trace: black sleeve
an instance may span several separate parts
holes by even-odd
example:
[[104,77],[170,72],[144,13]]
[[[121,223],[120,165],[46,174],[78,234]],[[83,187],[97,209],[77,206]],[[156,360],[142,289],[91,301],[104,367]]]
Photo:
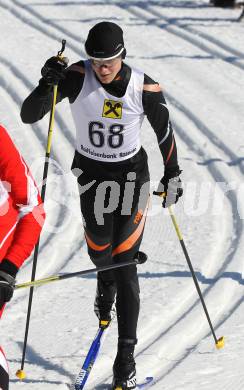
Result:
[[[178,162],[177,153],[177,149],[174,136],[172,126],[169,117],[169,113],[164,96],[162,92],[155,92],[143,91],[143,97],[142,97],[144,112],[155,133],[157,137],[159,147],[163,158],[165,169],[165,173],[164,173],[167,178],[171,178],[180,173]],[[144,84],[158,84],[149,77],[150,76],[145,75],[144,80]]]
[[16,277],[18,271],[18,267],[13,263],[9,260],[4,258],[0,264],[0,270],[5,272],[12,276],[12,277]]
[[[24,123],[33,123],[43,118],[44,115],[50,111],[52,106],[53,92],[53,86],[47,85],[44,79],[41,79],[38,85],[24,101],[21,108],[21,118]],[[84,79],[84,74],[78,71],[79,67],[83,65],[82,61],[77,63],[70,66],[67,70],[65,79],[60,81],[58,86],[57,99],[57,104],[65,98],[69,99],[70,103],[74,102],[79,93],[82,88]]]

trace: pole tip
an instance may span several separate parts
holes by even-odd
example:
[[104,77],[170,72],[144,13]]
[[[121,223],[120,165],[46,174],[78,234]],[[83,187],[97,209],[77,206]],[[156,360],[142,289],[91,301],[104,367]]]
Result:
[[219,338],[216,343],[216,348],[219,349],[223,348],[224,346],[225,340],[224,342],[224,337],[223,336]]
[[17,369],[16,376],[21,380],[22,380],[26,378],[26,375],[24,371],[20,369],[18,371]]

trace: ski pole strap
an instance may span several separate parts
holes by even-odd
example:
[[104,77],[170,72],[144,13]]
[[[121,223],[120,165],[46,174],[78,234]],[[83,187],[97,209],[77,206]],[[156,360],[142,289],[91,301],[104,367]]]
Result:
[[58,51],[58,57],[62,57],[63,53],[65,49],[66,44],[66,40],[64,38],[62,41],[62,46],[60,51]]

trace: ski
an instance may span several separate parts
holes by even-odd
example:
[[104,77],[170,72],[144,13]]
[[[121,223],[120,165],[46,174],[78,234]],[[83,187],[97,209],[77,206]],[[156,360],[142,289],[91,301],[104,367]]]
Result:
[[142,384],[137,384],[137,388],[140,389],[145,389],[151,385],[153,381],[153,377],[146,377],[144,382],[140,383]]
[[105,332],[109,325],[109,321],[100,321],[100,326],[97,332],[89,350],[82,367],[78,375],[74,385],[74,389],[77,390],[82,390],[84,387],[86,383],[93,366],[96,360],[101,344],[101,342]]

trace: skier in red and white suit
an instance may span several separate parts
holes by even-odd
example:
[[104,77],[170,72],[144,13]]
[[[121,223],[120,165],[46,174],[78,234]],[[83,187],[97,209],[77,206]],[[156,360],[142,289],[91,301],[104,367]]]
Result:
[[[5,129],[0,124],[0,318],[1,318],[5,305],[11,298],[13,294],[16,274],[23,263],[30,255],[39,237],[44,222],[45,216],[43,208],[43,204],[36,185],[25,162]],[[8,390],[9,386],[9,382],[8,365],[2,349],[0,346],[0,389],[4,390]]]

